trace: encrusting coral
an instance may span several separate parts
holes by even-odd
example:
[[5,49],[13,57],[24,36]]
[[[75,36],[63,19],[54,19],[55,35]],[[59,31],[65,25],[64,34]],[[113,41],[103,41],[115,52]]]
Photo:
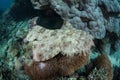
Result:
[[88,53],[92,45],[93,46],[94,44],[92,39],[94,38],[90,35],[90,34],[84,31],[78,30],[72,27],[70,23],[66,22],[65,25],[64,23],[62,29],[60,29],[50,30],[37,25],[38,26],[34,26],[33,29],[31,29],[25,39],[26,40],[30,43],[32,43],[33,57],[34,60],[37,61],[44,61],[54,57],[55,56],[60,52],[62,52],[63,55],[70,56],[74,56],[74,54],[86,53],[86,52]]
[[31,78],[33,80],[40,80],[38,79],[46,80],[50,80],[53,78],[70,75],[71,74],[73,73],[82,66],[86,63],[89,56],[89,52],[91,48],[94,44],[92,39],[94,38],[90,35],[90,34],[80,30],[78,30],[72,27],[70,23],[66,22],[65,22],[62,27],[61,29],[50,30],[37,25],[38,26],[34,26],[29,32],[25,39],[30,43],[32,43],[33,57],[34,61],[30,64],[29,65],[25,63],[24,67],[26,74],[28,74]]
[[74,71],[78,69],[80,67],[84,65],[85,65],[86,61],[87,62],[89,55],[88,53],[84,53],[87,55],[80,55],[80,54],[73,56],[75,57],[70,57],[64,56],[60,54],[59,54],[53,58],[46,61],[37,62],[33,62],[30,66],[26,65],[25,65],[24,69],[25,68],[26,75],[27,73],[31,78],[33,80],[52,80],[62,76],[67,76],[74,73]]
[[106,34],[106,30],[111,32],[115,32],[119,37],[120,35],[120,18],[119,20],[118,16],[120,12],[120,9],[119,0],[31,0],[31,2],[33,5],[34,9],[42,10],[43,9],[46,7],[49,7],[53,9],[56,13],[60,15],[63,20],[67,20],[69,22],[73,25],[73,27],[86,31],[91,33],[95,38],[100,39],[104,38]]

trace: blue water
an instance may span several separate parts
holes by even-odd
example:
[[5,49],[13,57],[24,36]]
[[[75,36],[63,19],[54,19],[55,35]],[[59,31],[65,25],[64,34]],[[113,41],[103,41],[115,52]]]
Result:
[[10,6],[12,4],[13,0],[0,0],[0,10],[3,11],[7,10]]

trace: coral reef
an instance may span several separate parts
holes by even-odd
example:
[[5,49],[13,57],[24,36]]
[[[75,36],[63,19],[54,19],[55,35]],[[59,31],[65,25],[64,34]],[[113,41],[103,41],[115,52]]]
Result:
[[[20,62],[18,62],[16,57],[14,58],[13,56],[13,60],[11,59],[7,59],[7,56],[6,58],[2,57],[1,59],[0,57],[0,80],[17,80],[15,79],[22,80],[26,80],[30,78],[28,76],[24,74],[24,71],[19,67],[22,65],[18,64]],[[16,66],[15,67],[15,65],[16,65]]]
[[108,78],[108,80],[112,80],[113,76],[113,71],[111,63],[108,57],[106,56],[108,55],[103,54],[102,55],[98,57],[98,58],[94,60],[93,64],[99,69],[100,68],[104,68],[106,70]]
[[75,71],[84,65],[85,65],[86,61],[87,62],[89,55],[88,53],[84,53],[87,55],[81,55],[79,54],[72,57],[63,56],[62,54],[59,54],[53,58],[50,59],[46,61],[34,62],[30,65],[28,66],[29,65],[25,65],[25,68],[24,66],[26,74],[28,74],[31,78],[33,80],[41,80],[39,79],[46,80],[50,80],[58,78],[58,77],[67,76],[74,73],[74,71]]
[[119,53],[120,52],[119,47],[120,49],[120,37],[118,37],[116,33],[112,32],[107,32],[106,36],[104,37],[106,38],[100,39],[95,39],[94,41],[96,48],[97,51],[98,49],[99,53],[104,53],[109,55],[112,56],[116,53]]
[[93,46],[94,44],[92,39],[94,38],[90,35],[90,34],[83,31],[78,30],[72,27],[72,25],[70,23],[66,22],[61,29],[51,30],[44,28],[40,26],[34,26],[32,30],[30,30],[25,39],[26,40],[30,43],[31,43],[33,48],[32,47],[33,53],[33,59],[36,61],[44,61],[49,59],[55,56],[60,52],[64,55],[69,56],[73,56],[75,54],[85,53],[90,51],[92,45]]
[[93,69],[93,71],[89,74],[88,79],[89,80],[109,80],[107,74],[107,72],[103,69],[105,68],[95,69],[97,68]]
[[90,34],[83,31],[78,30],[72,27],[72,25],[68,22],[64,22],[64,23],[61,29],[57,29],[53,30],[47,29],[41,26],[35,25],[37,26],[33,26],[33,27],[28,33],[25,39],[29,44],[32,44],[32,51],[34,62],[32,62],[29,66],[26,62],[25,65],[25,70],[26,74],[28,74],[32,79],[33,80],[45,79],[47,80],[58,77],[67,76],[74,73],[74,72],[86,63],[89,55],[89,52],[91,48],[94,44],[93,42],[93,38]]
[[120,57],[120,53],[119,55],[120,51],[116,51],[115,53],[110,56],[109,57],[110,60],[114,68],[115,67],[120,67],[120,58],[119,60]]
[[[120,35],[119,30],[120,32],[119,23],[119,18],[116,18],[116,16],[120,11],[120,6],[118,0],[111,1],[109,0],[58,0],[60,1],[54,0],[49,0],[43,1],[45,0],[41,0],[35,1],[37,0],[31,0],[31,2],[33,5],[34,9],[36,9],[40,10],[44,8],[44,6],[50,7],[57,13],[65,20],[70,22],[73,26],[74,27],[91,33],[95,38],[100,39],[104,38],[106,33],[106,30],[114,32],[118,34],[119,35]],[[107,16],[107,20],[106,18]],[[109,4],[111,5],[108,5]],[[118,6],[115,6],[116,5]],[[112,23],[113,22],[115,23]]]
[[108,31],[116,33],[119,38],[120,36],[120,18],[112,17],[110,17],[108,22],[108,26],[106,27]]
[[[113,69],[110,61],[106,54],[103,54],[97,57],[97,58],[93,60],[93,62],[89,64],[87,69],[86,70],[88,74],[89,72],[88,79],[89,80],[112,80],[113,78]],[[90,69],[94,68],[93,69],[93,70]]]
[[[120,80],[120,58],[119,60],[120,54],[120,19],[120,0],[14,0],[14,2],[10,9],[3,13],[0,12],[0,51],[0,80],[29,80],[38,78],[49,79],[53,77],[57,80],[68,80],[72,79],[77,80],[96,79],[96,80],[100,79],[109,80]],[[88,61],[88,65],[90,69],[85,69],[84,64]],[[90,49],[93,44],[93,36],[95,45],[94,49],[90,50]],[[93,60],[98,54],[102,56],[100,56],[94,60]],[[88,59],[89,56],[92,60],[92,64]],[[24,74],[24,70],[31,78]],[[59,48],[58,52],[55,47]],[[23,70],[23,63],[25,63],[24,68]],[[102,54],[101,53],[107,54],[107,56]],[[91,54],[89,54],[89,49],[90,51]],[[64,21],[69,23],[64,23]],[[34,62],[33,58],[36,60]],[[90,34],[92,34],[92,38]],[[75,27],[76,29],[72,28]],[[43,74],[39,73],[42,72]],[[113,65],[113,67],[110,66]],[[54,77],[59,77],[57,78]],[[114,69],[114,73],[113,72]],[[113,75],[114,74],[114,78]]]
[[32,27],[37,25],[37,23],[38,17],[35,17],[31,19],[28,21],[28,28],[32,28]]
[[1,26],[0,34],[1,38],[0,36],[0,80],[17,80],[15,79],[24,80],[29,79],[29,77],[25,75],[23,70],[22,67],[21,61],[19,61],[20,58],[24,53],[22,42],[22,37],[23,39],[27,32],[27,20],[22,21],[18,22],[13,18],[9,16],[8,18],[8,15],[10,15],[5,13],[6,17],[2,17],[0,21],[0,28]]

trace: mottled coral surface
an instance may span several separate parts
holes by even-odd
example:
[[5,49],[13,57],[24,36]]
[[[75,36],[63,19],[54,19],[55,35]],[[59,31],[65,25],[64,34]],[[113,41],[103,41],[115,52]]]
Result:
[[69,56],[73,56],[75,54],[79,54],[83,52],[83,53],[88,52],[89,52],[89,51],[94,44],[92,39],[94,38],[90,35],[90,34],[80,30],[78,30],[72,27],[72,25],[70,23],[66,22],[61,29],[51,30],[44,28],[41,26],[34,26],[32,30],[30,30],[25,39],[30,43],[32,44],[33,59],[36,61],[44,61],[54,57],[55,56],[59,53],[61,52],[64,55]]

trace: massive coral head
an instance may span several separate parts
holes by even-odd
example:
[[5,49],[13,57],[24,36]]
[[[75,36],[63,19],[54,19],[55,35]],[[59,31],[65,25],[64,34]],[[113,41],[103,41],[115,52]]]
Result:
[[71,57],[64,56],[61,54],[59,54],[53,58],[46,61],[33,62],[32,64],[28,66],[29,65],[25,65],[24,67],[26,74],[30,76],[32,80],[52,80],[63,76],[67,76],[74,73],[76,70],[85,65],[88,59],[89,55],[88,53],[84,53],[87,55],[82,55],[78,54],[80,55],[75,55]]

